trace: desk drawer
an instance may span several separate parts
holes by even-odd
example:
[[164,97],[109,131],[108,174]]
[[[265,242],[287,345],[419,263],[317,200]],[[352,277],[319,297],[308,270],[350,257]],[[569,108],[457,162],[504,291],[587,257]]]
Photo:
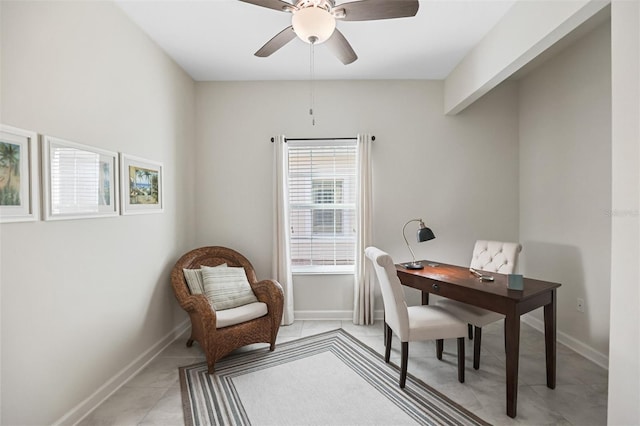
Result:
[[484,292],[445,283],[433,282],[430,286],[429,293],[466,303],[495,312],[505,314],[508,308],[507,307],[508,304],[505,299]]
[[422,276],[416,276],[411,274],[399,273],[399,278],[404,285],[432,294],[466,303],[496,312],[503,313],[507,312],[507,302],[503,297],[464,285],[448,283]]
[[430,281],[427,286],[423,291],[428,291],[429,293],[444,297],[451,298],[458,300],[465,301],[461,299],[469,299],[469,289],[462,289],[458,286],[452,285],[451,284],[433,281]]

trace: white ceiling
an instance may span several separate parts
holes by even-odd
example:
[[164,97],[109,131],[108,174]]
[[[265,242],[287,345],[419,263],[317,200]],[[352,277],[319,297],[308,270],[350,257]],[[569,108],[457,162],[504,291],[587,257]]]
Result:
[[[153,39],[156,43],[197,81],[232,80],[307,80],[310,75],[310,46],[297,38],[267,58],[257,58],[252,54],[276,34],[290,24],[291,15],[235,0],[115,0],[125,13]],[[338,27],[352,46],[359,58],[356,62],[345,66],[321,45],[315,46],[315,79],[444,79],[470,49],[497,23],[516,0],[420,0],[420,7],[416,17],[362,22],[338,22]]]

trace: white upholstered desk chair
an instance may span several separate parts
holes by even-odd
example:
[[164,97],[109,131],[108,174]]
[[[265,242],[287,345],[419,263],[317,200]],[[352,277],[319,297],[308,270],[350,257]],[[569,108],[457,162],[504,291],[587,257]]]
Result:
[[[522,247],[517,243],[477,240],[475,244],[470,268],[483,271],[504,274],[512,274],[516,266],[518,255]],[[436,303],[468,324],[469,339],[474,339],[474,358],[473,363],[474,369],[479,370],[482,327],[505,318],[504,315],[460,302],[450,299],[442,299]]]
[[400,389],[405,387],[407,371],[408,351],[408,343],[412,341],[437,340],[437,358],[442,360],[443,339],[457,338],[458,362],[458,381],[464,383],[464,369],[465,349],[464,340],[467,330],[466,323],[460,320],[440,307],[432,305],[407,307],[401,282],[398,277],[393,260],[388,254],[374,247],[368,247],[365,251],[365,256],[372,261],[381,289],[385,312],[385,362],[389,363],[392,336],[394,332],[401,340],[401,358]]

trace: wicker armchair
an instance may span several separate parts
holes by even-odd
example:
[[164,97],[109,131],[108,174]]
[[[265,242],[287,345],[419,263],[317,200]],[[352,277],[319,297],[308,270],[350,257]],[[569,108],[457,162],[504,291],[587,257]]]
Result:
[[[284,297],[282,288],[278,282],[273,280],[266,280],[258,281],[252,264],[241,254],[231,249],[217,246],[212,246],[195,249],[183,255],[176,263],[171,274],[172,286],[179,304],[190,316],[192,328],[191,335],[187,342],[188,347],[192,346],[193,342],[197,341],[203,349],[206,356],[209,375],[214,372],[216,362],[230,352],[240,347],[254,343],[270,343],[270,351],[275,350],[275,343],[282,317]],[[216,329],[216,312],[205,296],[200,294],[191,295],[182,269],[198,269],[201,265],[210,266],[216,266],[223,263],[235,267],[243,266],[253,291],[260,302],[264,302],[268,308],[268,313],[264,316],[234,325]]]

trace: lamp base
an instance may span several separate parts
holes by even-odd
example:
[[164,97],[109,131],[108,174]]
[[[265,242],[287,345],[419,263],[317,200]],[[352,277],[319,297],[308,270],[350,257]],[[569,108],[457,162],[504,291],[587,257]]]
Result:
[[406,263],[402,264],[403,267],[410,270],[417,270],[424,269],[424,266],[419,262],[409,262],[411,263]]

